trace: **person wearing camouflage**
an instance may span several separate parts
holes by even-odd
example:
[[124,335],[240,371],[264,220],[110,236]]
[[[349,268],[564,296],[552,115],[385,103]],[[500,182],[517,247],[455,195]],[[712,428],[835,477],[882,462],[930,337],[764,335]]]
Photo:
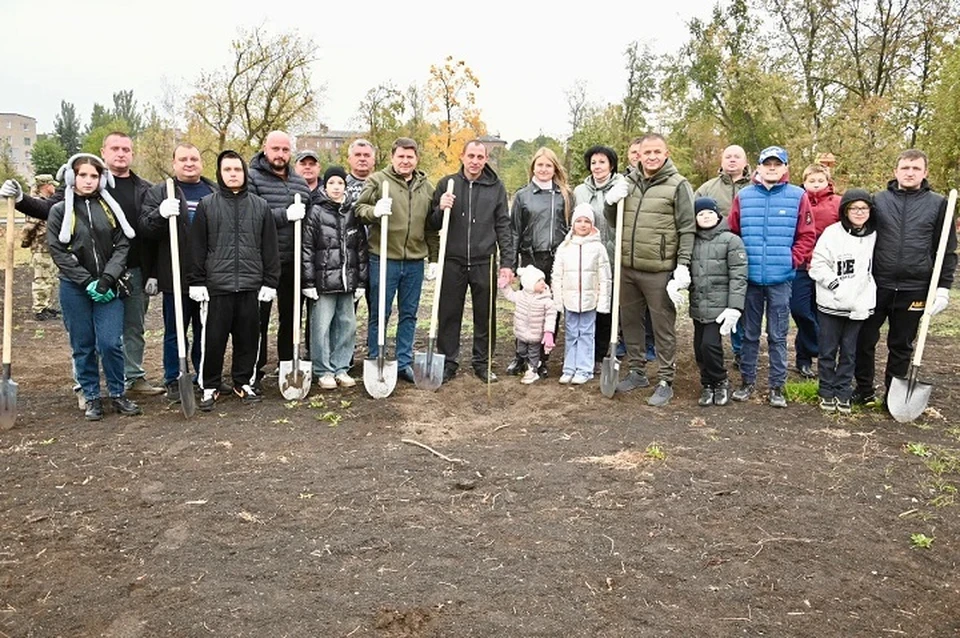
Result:
[[[31,249],[31,263],[34,274],[32,285],[32,310],[37,321],[57,318],[61,313],[54,306],[53,302],[58,270],[50,255],[46,239],[46,222],[32,217],[27,217],[21,233],[21,247]],[[59,184],[50,174],[40,174],[35,177],[36,197],[49,198],[54,194]]]

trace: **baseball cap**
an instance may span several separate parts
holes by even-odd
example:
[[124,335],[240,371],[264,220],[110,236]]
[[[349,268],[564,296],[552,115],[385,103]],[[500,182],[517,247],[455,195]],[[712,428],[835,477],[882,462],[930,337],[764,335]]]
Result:
[[778,146],[771,146],[762,150],[759,157],[758,163],[761,164],[767,159],[772,158],[777,158],[784,164],[788,164],[788,154],[786,150]]
[[307,149],[307,150],[300,151],[297,153],[295,161],[299,162],[306,158],[311,158],[315,161],[319,163],[319,159],[318,155],[315,151]]

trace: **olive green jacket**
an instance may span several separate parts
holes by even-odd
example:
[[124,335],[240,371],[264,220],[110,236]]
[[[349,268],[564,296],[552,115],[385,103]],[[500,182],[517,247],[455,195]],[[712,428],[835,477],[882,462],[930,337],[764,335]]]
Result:
[[369,176],[356,204],[355,211],[359,219],[369,225],[369,250],[371,254],[380,255],[380,220],[374,214],[375,203],[381,198],[382,183],[387,182],[389,186],[389,196],[392,200],[392,213],[388,219],[387,258],[399,260],[421,260],[429,257],[430,262],[435,262],[439,254],[439,233],[428,228],[427,221],[431,210],[434,188],[423,171],[415,170],[411,180],[406,182],[391,166]]

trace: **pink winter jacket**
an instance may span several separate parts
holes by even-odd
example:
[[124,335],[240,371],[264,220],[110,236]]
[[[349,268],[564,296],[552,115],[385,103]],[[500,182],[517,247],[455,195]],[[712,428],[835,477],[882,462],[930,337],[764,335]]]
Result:
[[515,336],[518,340],[528,343],[540,343],[546,329],[553,330],[555,325],[557,313],[548,286],[542,293],[536,293],[525,289],[517,291],[510,287],[500,288],[504,296],[515,304],[514,319]]

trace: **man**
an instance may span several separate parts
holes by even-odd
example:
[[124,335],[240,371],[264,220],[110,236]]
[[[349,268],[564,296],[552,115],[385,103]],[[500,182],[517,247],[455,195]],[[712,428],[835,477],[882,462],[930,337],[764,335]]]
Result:
[[[289,135],[281,131],[273,131],[268,134],[260,151],[251,159],[247,184],[248,191],[265,199],[271,208],[277,229],[281,269],[279,284],[276,288],[279,322],[277,337],[277,352],[280,361],[293,361],[293,330],[301,327],[293,325],[293,298],[294,270],[293,266],[294,222],[304,218],[311,196],[310,190],[305,180],[290,168],[291,147]],[[258,377],[254,387],[259,392],[260,383],[267,360],[267,337],[273,298],[261,299],[260,314],[260,350],[257,363]],[[301,194],[301,202],[298,206],[294,200],[297,193]]]
[[[21,233],[21,247],[31,249],[31,262],[34,274],[32,285],[32,309],[37,322],[57,318],[61,312],[54,307],[54,290],[58,277],[58,270],[49,253],[46,238],[46,222],[29,216],[25,221]],[[54,196],[59,183],[49,174],[35,175],[35,187],[38,198],[48,199]]]
[[[184,280],[186,269],[190,262],[189,243],[190,230],[199,201],[217,188],[216,184],[201,175],[203,168],[201,155],[197,147],[189,143],[177,144],[173,154],[173,169],[176,198],[168,201],[165,183],[155,184],[149,191],[144,202],[144,214],[140,221],[140,235],[157,243],[157,257],[151,277],[156,279],[162,296],[162,310],[164,326],[163,353],[164,381],[167,400],[174,402],[180,401],[178,382],[179,367],[174,296],[175,286],[182,290],[184,339],[196,374],[200,375],[200,366],[202,333],[199,304],[188,297]],[[180,281],[173,281],[171,248],[168,219],[172,217],[177,217],[178,233],[178,251],[181,267]],[[186,332],[192,323],[193,341],[191,346]]]
[[319,175],[320,171],[319,158],[316,152],[308,149],[298,152],[296,157],[295,168],[297,174],[304,179],[313,197],[320,186]]
[[376,148],[368,141],[360,137],[348,146],[348,162],[349,170],[346,191],[354,201],[358,199],[365,185],[366,180],[374,170]]
[[[857,385],[853,401],[862,405],[875,405],[875,352],[882,325],[889,321],[887,341],[888,353],[884,376],[887,393],[894,377],[905,377],[908,372],[913,345],[924,310],[947,203],[946,198],[931,190],[928,181],[928,159],[923,151],[913,149],[902,152],[898,157],[893,179],[888,184],[886,190],[874,194],[875,207],[871,217],[875,220],[877,235],[872,272],[877,285],[877,303],[873,314],[863,322],[858,338],[855,375]],[[947,306],[957,264],[957,238],[955,225],[951,224],[942,268],[931,314],[942,312]]]
[[747,401],[755,391],[762,319],[766,310],[769,365],[769,401],[772,407],[785,408],[787,403],[783,390],[787,375],[787,343],[792,285],[797,267],[809,261],[815,242],[815,228],[812,210],[806,193],[802,188],[789,184],[787,152],[781,147],[774,146],[764,149],[760,154],[754,183],[740,190],[734,200],[728,220],[729,230],[742,237],[747,254],[748,281],[743,318],[744,330],[740,370],[743,379],[742,384],[731,396],[736,401]]
[[222,368],[228,337],[232,342],[232,381],[234,393],[245,403],[258,403],[262,397],[252,388],[256,378],[255,366],[258,354],[259,303],[274,299],[280,274],[276,224],[273,213],[265,201],[249,192],[246,166],[236,151],[222,151],[217,160],[218,189],[198,203],[190,234],[191,260],[186,278],[190,296],[195,302],[210,304],[204,316],[200,385],[203,393],[198,406],[203,411],[213,410],[222,382]]
[[605,214],[610,224],[616,224],[617,202],[625,197],[622,246],[620,302],[629,373],[617,386],[617,392],[627,392],[650,385],[645,370],[645,313],[649,307],[653,328],[658,366],[658,385],[647,401],[651,406],[664,406],[673,396],[672,384],[675,376],[676,348],[676,306],[668,291],[668,283],[681,290],[690,284],[689,266],[696,229],[693,189],[671,162],[665,138],[657,133],[647,133],[636,141],[640,158],[637,168],[631,169],[624,181],[611,188],[607,193]]
[[[432,230],[442,230],[444,208],[451,208],[447,236],[447,243],[441,283],[442,295],[440,299],[438,318],[437,351],[445,356],[444,381],[452,380],[459,366],[460,338],[466,290],[470,287],[473,311],[473,348],[471,361],[475,375],[485,382],[496,382],[496,375],[488,371],[488,356],[493,352],[495,341],[488,328],[497,322],[490,298],[497,293],[491,282],[492,257],[499,249],[500,259],[499,280],[511,281],[516,258],[505,186],[492,168],[487,165],[488,156],[484,144],[477,139],[467,142],[460,157],[462,165],[460,171],[440,179],[433,197],[433,207],[428,224]],[[447,194],[447,183],[452,180],[455,192]]]
[[[434,188],[423,171],[417,169],[419,157],[417,143],[409,138],[398,138],[393,144],[391,154],[391,166],[370,175],[356,205],[357,216],[369,225],[369,247],[370,309],[368,327],[368,358],[375,359],[378,355],[378,304],[374,301],[379,293],[380,259],[387,259],[385,290],[387,316],[383,319],[386,325],[394,297],[398,298],[398,323],[396,337],[396,354],[399,378],[413,383],[413,342],[420,296],[424,275],[424,259],[428,257],[435,263],[438,252],[438,234],[427,227],[427,219],[432,207]],[[388,215],[387,255],[380,255],[380,218]],[[389,197],[381,197],[383,182],[389,183]]]

